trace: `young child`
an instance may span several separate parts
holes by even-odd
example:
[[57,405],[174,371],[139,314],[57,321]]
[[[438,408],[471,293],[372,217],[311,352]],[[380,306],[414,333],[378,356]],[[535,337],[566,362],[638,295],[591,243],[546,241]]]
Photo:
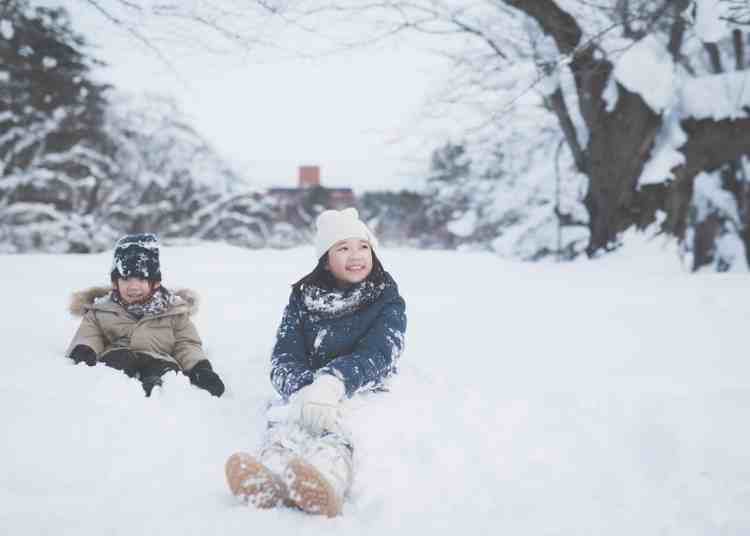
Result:
[[406,325],[405,304],[392,277],[383,268],[374,251],[378,242],[352,207],[341,211],[326,210],[318,217],[315,244],[318,262],[314,270],[292,286],[291,296],[284,312],[271,359],[271,382],[283,399],[269,407],[267,432],[258,457],[236,452],[226,463],[226,475],[232,493],[261,508],[283,505],[295,506],[309,513],[335,516],[341,513],[343,500],[352,483],[354,449],[339,408],[339,402],[358,393],[382,390],[384,379],[396,371],[397,362],[403,350]]
[[148,398],[154,387],[162,385],[162,375],[169,371],[181,371],[189,376],[191,383],[218,397],[223,394],[225,387],[203,352],[201,340],[189,316],[197,310],[196,296],[192,292],[184,290],[173,293],[161,285],[162,274],[160,268],[158,238],[152,234],[137,234],[123,236],[115,245],[113,262],[110,275],[112,287],[94,287],[74,294],[70,308],[74,315],[83,317],[66,355],[76,363],[84,362],[91,367],[100,362],[139,379]]

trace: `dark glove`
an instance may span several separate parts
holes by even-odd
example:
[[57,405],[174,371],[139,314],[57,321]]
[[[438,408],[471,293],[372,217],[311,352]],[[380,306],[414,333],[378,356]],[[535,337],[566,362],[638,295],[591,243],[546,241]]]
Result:
[[69,356],[73,361],[77,364],[81,362],[85,362],[89,366],[95,366],[97,361],[97,356],[95,351],[91,347],[84,345],[78,344],[72,351]]
[[219,376],[214,372],[210,363],[207,359],[200,361],[187,373],[191,383],[200,388],[207,390],[214,396],[220,397],[225,392],[225,387]]
[[135,364],[133,369],[137,371],[138,377],[144,389],[146,397],[150,397],[154,387],[163,385],[162,376],[168,372],[178,370],[178,366],[173,363],[160,359],[156,359],[147,354],[139,352],[133,352]]

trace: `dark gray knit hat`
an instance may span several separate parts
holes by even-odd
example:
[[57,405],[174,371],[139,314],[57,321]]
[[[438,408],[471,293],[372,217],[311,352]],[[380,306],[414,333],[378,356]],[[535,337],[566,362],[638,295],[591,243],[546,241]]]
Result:
[[159,253],[159,242],[156,235],[148,233],[125,235],[118,240],[115,246],[111,275],[113,281],[119,278],[126,278],[135,277],[152,281],[161,281],[162,277],[160,268]]

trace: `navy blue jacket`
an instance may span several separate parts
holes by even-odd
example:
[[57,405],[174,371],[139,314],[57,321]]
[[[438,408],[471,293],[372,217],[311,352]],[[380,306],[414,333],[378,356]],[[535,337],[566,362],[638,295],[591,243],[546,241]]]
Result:
[[271,380],[274,387],[285,399],[313,381],[316,373],[331,373],[344,382],[348,397],[359,390],[378,387],[386,376],[395,371],[397,362],[403,350],[406,326],[405,303],[400,295],[396,283],[386,272],[382,291],[376,299],[350,312],[335,316],[321,315],[305,306],[302,290],[293,290],[284,312],[271,360]]

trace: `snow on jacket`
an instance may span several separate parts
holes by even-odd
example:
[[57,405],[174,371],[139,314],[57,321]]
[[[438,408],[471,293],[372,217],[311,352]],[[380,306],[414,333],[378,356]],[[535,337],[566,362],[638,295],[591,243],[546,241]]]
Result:
[[195,327],[189,317],[197,311],[197,295],[189,290],[180,290],[174,293],[172,303],[162,313],[137,319],[127,313],[123,307],[111,299],[111,288],[103,287],[93,287],[73,294],[69,312],[76,316],[83,316],[82,321],[66,353],[68,356],[77,345],[85,345],[91,347],[96,353],[99,360],[110,351],[124,348],[132,351],[146,353],[156,358],[177,364],[183,371],[189,371],[197,362],[207,359],[203,351],[201,340]]
[[[344,382],[348,397],[359,390],[378,387],[387,376],[396,370],[397,361],[403,351],[406,326],[405,304],[392,277],[385,272],[385,280],[377,289],[378,293],[374,301],[362,303],[359,307],[344,310],[342,314],[321,314],[321,310],[312,310],[305,299],[305,287],[293,290],[282,318],[271,360],[271,381],[277,391],[286,398],[313,381],[316,373],[331,373]],[[339,296],[344,303],[358,289],[356,284],[352,289]]]

